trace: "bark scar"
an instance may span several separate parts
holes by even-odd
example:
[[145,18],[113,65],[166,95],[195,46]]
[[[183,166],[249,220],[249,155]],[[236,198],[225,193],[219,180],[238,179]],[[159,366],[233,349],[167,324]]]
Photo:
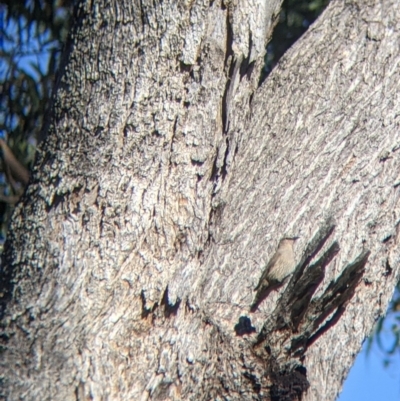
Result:
[[[284,338],[288,345],[286,351],[290,355],[297,358],[302,358],[310,345],[314,343],[317,339],[337,322],[344,312],[363,276],[370,252],[369,250],[364,250],[350,263],[344,268],[340,276],[331,282],[323,293],[317,298],[312,298],[323,280],[326,268],[340,250],[338,242],[334,241],[316,261],[310,265],[311,260],[317,255],[333,232],[335,227],[331,222],[327,222],[318,232],[308,245],[304,254],[283,294],[279,300],[276,309],[264,324],[254,344],[254,351],[260,356],[266,356],[265,351],[266,347],[280,353],[281,344],[274,344],[272,338]],[[274,332],[280,333],[274,336]]]

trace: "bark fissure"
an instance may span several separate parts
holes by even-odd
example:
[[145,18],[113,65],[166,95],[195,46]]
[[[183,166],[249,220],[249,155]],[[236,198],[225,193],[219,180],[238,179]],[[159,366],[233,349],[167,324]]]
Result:
[[[303,259],[297,267],[290,282],[278,302],[275,310],[264,325],[255,342],[255,350],[260,356],[267,347],[274,354],[282,352],[282,343],[274,344],[271,340],[274,331],[280,331],[279,338],[283,338],[291,344],[287,355],[294,355],[301,359],[309,347],[322,335],[335,324],[346,309],[347,304],[351,301],[363,275],[370,251],[364,251],[351,263],[344,268],[340,276],[329,284],[322,294],[313,298],[325,275],[325,270],[340,250],[338,242],[334,241],[318,260],[310,266],[310,261],[317,255],[333,232],[335,226],[327,224],[316,235],[307,247]],[[328,322],[326,319],[331,316]]]

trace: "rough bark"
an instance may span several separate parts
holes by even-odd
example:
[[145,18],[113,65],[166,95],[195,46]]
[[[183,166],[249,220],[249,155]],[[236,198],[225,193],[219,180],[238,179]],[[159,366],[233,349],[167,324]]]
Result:
[[[118,2],[100,1],[83,3],[77,8],[74,31],[69,42],[46,141],[42,146],[29,188],[16,210],[2,266],[2,391],[5,399],[98,400],[208,400],[213,399],[334,400],[358,350],[377,317],[384,312],[399,276],[398,224],[399,218],[399,71],[400,12],[395,1],[333,1],[323,15],[295,45],[261,87],[257,87],[265,46],[279,7],[279,1]],[[298,265],[287,285],[269,295],[252,314],[249,310],[262,269],[283,236],[301,235],[296,248]]]

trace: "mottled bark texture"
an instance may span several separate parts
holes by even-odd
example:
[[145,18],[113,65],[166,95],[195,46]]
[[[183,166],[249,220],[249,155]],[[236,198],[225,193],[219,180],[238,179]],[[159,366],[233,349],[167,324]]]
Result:
[[[334,400],[362,342],[387,305],[399,276],[400,96],[400,9],[396,0],[333,1],[323,15],[291,49],[261,87],[257,87],[266,44],[279,8],[279,1],[144,1],[88,0],[77,7],[74,30],[67,49],[48,132],[25,196],[15,212],[2,268],[2,347],[1,368],[2,398],[9,400]],[[283,236],[301,235],[295,246],[297,269],[278,291],[271,292],[253,314],[249,312],[262,271]]]

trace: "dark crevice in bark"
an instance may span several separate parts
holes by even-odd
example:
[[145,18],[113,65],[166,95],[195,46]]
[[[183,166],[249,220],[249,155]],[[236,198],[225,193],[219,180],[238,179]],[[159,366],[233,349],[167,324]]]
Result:
[[145,294],[144,290],[142,290],[141,295],[142,308],[141,317],[143,318],[147,318],[149,315],[150,314],[154,312],[158,306],[158,305],[157,301],[152,308],[146,308],[146,301]]
[[270,393],[271,401],[286,401],[301,400],[303,394],[310,386],[307,376],[307,371],[305,367],[301,365],[293,367],[287,367],[283,369],[279,368],[279,365],[275,365],[271,372],[271,378],[273,383],[270,389]]
[[176,136],[177,130],[178,117],[175,117],[175,120],[173,126],[173,131],[170,143],[170,151],[169,160],[169,164],[168,169],[169,167],[169,172],[171,172],[172,159],[173,151],[173,147]]
[[147,12],[145,12],[145,7],[142,0],[139,0],[140,10],[140,14],[142,25],[142,31],[144,34],[144,28],[147,23],[148,25],[148,21],[146,21],[148,17],[147,16]]
[[393,271],[393,269],[390,265],[389,261],[387,258],[385,268],[385,272],[383,274],[385,277],[391,275]]
[[227,159],[229,154],[230,146],[230,142],[228,136],[226,139],[226,148],[224,156],[223,164],[221,168],[221,175],[223,181],[226,177],[228,172],[227,163]]
[[187,73],[191,73],[192,69],[193,69],[193,65],[190,64],[190,65],[183,63],[185,62],[179,61],[180,71],[181,73],[185,72]]
[[238,322],[234,327],[234,330],[238,336],[242,336],[246,334],[250,334],[257,331],[256,330],[253,326],[252,327],[250,318],[246,316],[240,316]]
[[243,373],[243,375],[246,379],[250,381],[252,388],[256,394],[260,393],[261,387],[261,385],[259,381],[257,376],[247,371]]
[[254,93],[252,93],[249,98],[249,105],[250,115],[252,111],[252,103],[254,95]]
[[191,163],[193,166],[197,166],[199,167],[203,165],[204,163],[204,161],[194,160],[196,159],[191,158]]
[[164,306],[164,313],[165,317],[169,318],[172,315],[176,315],[178,310],[181,303],[181,299],[178,298],[176,302],[172,305],[169,301],[168,292],[168,285],[165,290],[162,298],[161,305]]
[[223,4],[222,5],[222,9],[227,12],[226,13],[226,25],[227,29],[226,46],[226,51],[224,63],[225,68],[227,67],[230,55],[231,56],[233,56],[233,51],[232,47],[233,39],[233,29],[230,18],[231,18],[231,12],[229,9],[229,5],[228,7]]
[[292,278],[289,283],[287,290],[284,292],[288,294],[293,293],[293,288],[299,279],[303,272],[306,267],[310,262],[318,253],[322,248],[334,230],[335,226],[330,218],[328,219],[307,246],[305,251],[303,257],[295,270]]
[[49,212],[51,209],[56,208],[63,202],[65,198],[65,194],[59,195],[61,194],[55,194],[53,198],[52,203],[46,207],[47,212]]
[[241,79],[246,75],[249,80],[250,80],[252,72],[253,72],[255,64],[255,61],[250,62],[251,50],[253,46],[253,43],[252,34],[250,31],[249,44],[249,53],[247,57],[243,59],[240,65],[239,74],[240,72],[240,79]]
[[295,328],[297,329],[304,316],[311,301],[311,299],[317,288],[324,278],[325,274],[325,269],[327,266],[337,254],[340,249],[338,243],[335,241],[328,249],[321,258],[308,268],[306,274],[301,277],[295,287],[295,292],[289,300],[292,304],[292,311],[291,318]]
[[[332,317],[319,329],[318,329],[316,333],[310,336],[306,343],[305,349],[306,349],[310,346],[321,336],[338,322],[345,310],[345,306],[339,306],[338,308]],[[304,354],[304,351],[302,351],[301,354]]]
[[207,240],[207,243],[210,243],[212,238],[211,227],[213,226],[217,226],[219,225],[222,218],[222,214],[224,210],[225,206],[225,203],[219,203],[216,207],[211,207],[209,217],[209,232]]
[[233,40],[233,28],[230,19],[230,12],[228,7],[226,14],[227,39],[226,42],[226,51],[224,64],[225,68],[228,72],[227,81],[225,85],[225,88],[222,99],[222,109],[221,113],[222,115],[223,133],[227,132],[229,128],[228,120],[229,116],[229,103],[230,99],[229,96],[232,83],[232,76],[233,78],[236,63],[234,59],[234,53],[232,48]]
[[197,310],[191,305],[190,304],[190,303],[188,299],[186,299],[185,306],[185,311],[193,313]]
[[[321,336],[337,323],[344,312],[362,278],[370,251],[365,250],[351,263],[345,267],[339,278],[331,282],[320,297],[312,299],[317,289],[323,280],[326,268],[338,253],[340,249],[337,241],[333,242],[314,263],[310,265],[311,261],[324,246],[334,230],[333,222],[328,220],[320,229],[307,246],[304,255],[272,314],[265,323],[254,344],[254,351],[256,355],[266,361],[266,365],[271,367],[270,376],[272,383],[270,387],[270,394],[271,400],[280,401],[301,400],[303,394],[309,387],[306,371],[302,364],[306,350]],[[287,345],[282,344],[282,338],[284,340]]]
[[316,330],[325,320],[332,313],[339,310],[341,308],[345,308],[353,296],[358,285],[361,281],[370,252],[367,250],[361,253],[356,259],[345,268],[337,280],[330,283],[324,294],[313,302],[307,316],[312,323],[312,330],[308,330],[311,332],[319,333],[318,336],[322,335],[324,331],[320,332],[321,329]]
[[75,388],[75,400],[78,401],[79,401],[79,389],[77,385]]
[[217,162],[218,160],[218,148],[217,148],[213,163],[211,172],[210,177],[210,181],[215,181],[217,180],[218,172]]
[[[254,344],[255,353],[259,356],[269,359],[271,354],[276,356],[282,354],[282,349],[286,348],[284,359],[289,360],[294,357],[299,363],[310,345],[337,323],[344,312],[363,276],[370,252],[365,250],[352,262],[346,266],[339,277],[330,283],[321,296],[312,299],[317,289],[322,282],[325,274],[325,270],[340,250],[338,242],[334,241],[326,250],[318,260],[309,265],[314,256],[320,251],[334,230],[334,226],[329,220],[318,232],[308,245],[305,254],[298,265],[292,278],[278,302],[277,307],[265,323]],[[290,347],[282,347],[281,340],[283,336],[289,343]]]

